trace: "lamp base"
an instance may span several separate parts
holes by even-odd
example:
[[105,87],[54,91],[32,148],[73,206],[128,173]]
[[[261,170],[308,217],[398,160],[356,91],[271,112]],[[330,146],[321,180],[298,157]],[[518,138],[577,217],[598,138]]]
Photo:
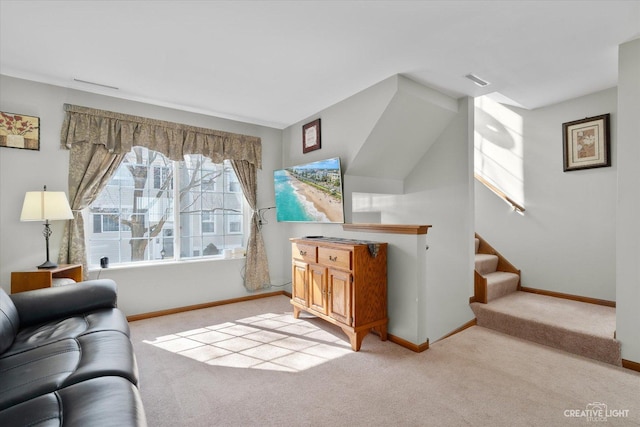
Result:
[[50,269],[57,268],[58,266],[57,264],[48,260],[47,261],[36,267],[39,269]]

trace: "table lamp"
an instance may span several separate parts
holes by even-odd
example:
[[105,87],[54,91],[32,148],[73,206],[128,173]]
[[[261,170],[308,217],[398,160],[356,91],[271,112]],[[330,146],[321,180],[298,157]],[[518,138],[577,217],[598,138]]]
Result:
[[32,191],[26,193],[20,218],[21,221],[44,221],[44,229],[43,234],[46,241],[46,261],[37,267],[40,269],[49,269],[56,268],[57,264],[49,260],[49,238],[52,233],[49,222],[55,220],[66,220],[73,219],[73,215],[67,198],[65,192],[60,192],[46,191],[46,186],[44,186],[44,191]]

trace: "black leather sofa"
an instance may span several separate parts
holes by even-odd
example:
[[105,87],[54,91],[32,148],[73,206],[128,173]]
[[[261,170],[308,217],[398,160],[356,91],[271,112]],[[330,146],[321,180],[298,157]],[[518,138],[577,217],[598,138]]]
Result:
[[15,426],[146,426],[146,419],[138,389],[138,372],[126,318],[116,306],[117,300],[116,285],[112,280],[104,279],[8,295],[0,287],[0,427]]

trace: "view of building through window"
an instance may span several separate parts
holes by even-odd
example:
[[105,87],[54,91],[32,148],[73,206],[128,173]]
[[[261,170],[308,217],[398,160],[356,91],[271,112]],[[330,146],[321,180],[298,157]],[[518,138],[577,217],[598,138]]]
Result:
[[239,182],[229,162],[217,165],[202,155],[187,155],[183,161],[171,161],[160,153],[141,147],[134,147],[127,155],[105,188],[88,209],[86,220],[88,261],[89,265],[98,265],[101,257],[109,257],[110,264],[202,257],[222,254],[223,249],[244,246],[244,199]]

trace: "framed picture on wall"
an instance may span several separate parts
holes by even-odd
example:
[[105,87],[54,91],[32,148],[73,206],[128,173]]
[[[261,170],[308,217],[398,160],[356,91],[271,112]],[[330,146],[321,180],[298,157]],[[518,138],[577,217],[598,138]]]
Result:
[[603,114],[605,115],[596,116],[570,122],[563,123],[563,146],[564,172],[576,170],[611,166],[609,120],[610,122],[610,114]]
[[320,119],[315,120],[315,121],[308,123],[303,126],[303,153],[305,153],[316,150],[321,148],[321,140]]
[[40,118],[19,114],[0,112],[0,147],[16,148],[20,149],[39,150],[40,140]]

